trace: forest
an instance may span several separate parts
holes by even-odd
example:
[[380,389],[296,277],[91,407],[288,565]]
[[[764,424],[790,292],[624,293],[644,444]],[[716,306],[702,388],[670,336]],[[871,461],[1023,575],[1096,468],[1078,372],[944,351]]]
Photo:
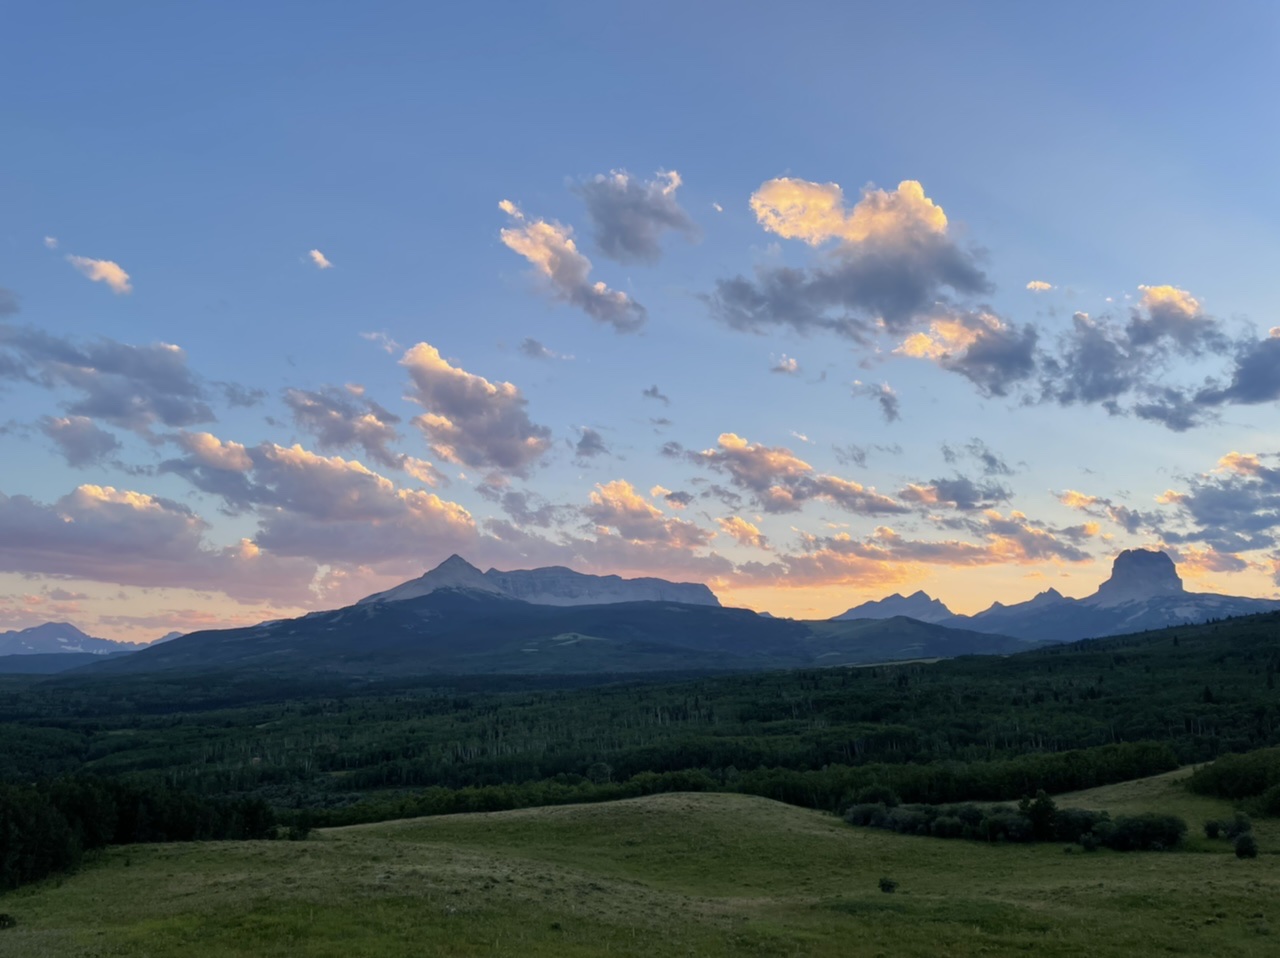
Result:
[[1008,657],[969,657],[941,662],[744,674],[585,678],[438,676],[367,682],[321,677],[290,683],[265,675],[74,678],[6,677],[0,690],[0,781],[31,783],[76,773],[179,789],[210,799],[262,798],[284,814],[306,810],[318,820],[378,817],[414,803],[442,811],[603,798],[675,787],[741,789],[799,804],[836,809],[847,792],[880,780],[909,801],[939,802],[1010,798],[1122,780],[1225,754],[1280,744],[1280,700],[1273,689],[1280,664],[1280,617],[1275,614],[1052,647]]

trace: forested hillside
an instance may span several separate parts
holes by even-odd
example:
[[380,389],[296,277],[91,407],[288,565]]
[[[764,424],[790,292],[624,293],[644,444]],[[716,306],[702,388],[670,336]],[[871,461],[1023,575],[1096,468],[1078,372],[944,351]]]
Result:
[[[211,797],[261,797],[286,810],[389,806],[433,789],[432,810],[598,798],[673,788],[741,788],[799,803],[833,808],[845,791],[868,781],[891,779],[910,801],[952,801],[1040,787],[1082,787],[1280,742],[1280,699],[1273,688],[1280,663],[1280,616],[1271,614],[1196,627],[1054,647],[1007,658],[974,657],[930,664],[804,670],[732,676],[630,679],[559,687],[551,678],[473,677],[412,682],[300,684],[292,688],[244,674],[224,677],[7,678],[0,704],[0,778],[25,781],[77,771],[181,787]],[[1098,751],[1100,746],[1157,743],[1139,751]],[[1093,749],[1074,759],[1061,753]]]

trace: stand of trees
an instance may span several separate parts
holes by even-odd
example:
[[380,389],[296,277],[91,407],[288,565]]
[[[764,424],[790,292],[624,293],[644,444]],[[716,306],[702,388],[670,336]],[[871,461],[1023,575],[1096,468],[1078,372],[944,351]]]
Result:
[[0,891],[76,868],[85,853],[111,845],[154,842],[271,838],[275,832],[275,817],[270,807],[260,798],[217,802],[165,787],[86,778],[67,778],[36,786],[0,786]]

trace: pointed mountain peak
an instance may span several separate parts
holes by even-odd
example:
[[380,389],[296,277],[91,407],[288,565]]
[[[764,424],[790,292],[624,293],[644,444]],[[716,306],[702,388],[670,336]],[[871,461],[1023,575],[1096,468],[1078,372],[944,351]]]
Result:
[[456,553],[451,555],[432,570],[429,574],[440,572],[453,571],[468,571],[481,574],[479,569],[468,562]]
[[860,619],[884,619],[899,616],[903,616],[926,622],[935,623],[946,621],[954,617],[953,613],[940,601],[920,590],[906,597],[896,593],[881,600],[866,602],[852,608],[835,618],[839,620]]

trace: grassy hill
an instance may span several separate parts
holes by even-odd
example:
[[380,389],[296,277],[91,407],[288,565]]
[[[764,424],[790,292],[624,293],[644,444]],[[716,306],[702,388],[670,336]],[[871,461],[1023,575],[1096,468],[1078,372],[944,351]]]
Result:
[[[1275,953],[1280,870],[1276,833],[1259,831],[1265,854],[1255,861],[1238,861],[1225,844],[1193,841],[1186,852],[1065,854],[1059,845],[1010,846],[910,837],[848,826],[831,816],[748,796],[669,794],[615,803],[400,821],[324,831],[305,842],[138,846],[111,850],[78,875],[0,896],[0,910],[16,916],[18,927],[0,933],[0,953],[15,958],[145,956],[163,958],[449,955],[574,956],[601,955],[912,956],[967,955],[1126,956],[1137,954],[1268,956]],[[1063,797],[1063,803],[1121,811],[1170,811],[1170,801],[1191,801],[1197,814],[1230,815],[1229,803],[1186,795],[1173,775]],[[894,895],[878,890],[881,876],[901,882]]]

